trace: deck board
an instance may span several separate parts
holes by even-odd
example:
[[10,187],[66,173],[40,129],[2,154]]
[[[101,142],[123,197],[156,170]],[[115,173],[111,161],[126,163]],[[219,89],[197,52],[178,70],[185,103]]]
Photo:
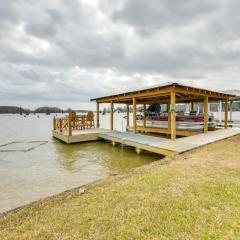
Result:
[[190,143],[194,142],[198,147],[201,146],[215,142],[240,134],[240,128],[229,128],[227,129],[221,129],[214,131],[210,131],[206,134],[200,134],[193,136],[177,139],[177,141],[181,142]]
[[[173,154],[176,153],[180,153],[194,148],[197,147],[195,144],[182,142],[172,141],[173,140],[157,137],[149,136],[141,134],[126,133],[124,132],[112,131],[114,132],[106,132],[99,135],[101,138],[110,139],[114,140],[123,144],[127,141],[130,141],[134,143],[149,146],[155,148],[162,149],[173,152]],[[143,147],[144,150],[144,146]]]
[[53,136],[67,143],[74,143],[79,142],[92,141],[100,139],[104,139],[116,142],[127,145],[144,150],[164,155],[170,156],[185,152],[207,144],[213,143],[217,141],[221,140],[240,134],[240,128],[229,128],[227,129],[220,129],[215,131],[211,131],[205,134],[200,134],[192,136],[179,138],[174,141],[169,139],[141,134],[136,134],[128,132],[112,131],[104,129],[92,129],[76,131],[73,131],[73,136],[68,137],[66,132],[59,132],[53,131]]

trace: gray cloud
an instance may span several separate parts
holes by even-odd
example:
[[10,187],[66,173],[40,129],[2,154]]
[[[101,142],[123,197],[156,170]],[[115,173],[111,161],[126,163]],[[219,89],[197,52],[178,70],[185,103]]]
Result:
[[[238,11],[240,4],[238,0],[220,0],[206,1],[189,0],[183,1],[151,0],[147,1],[139,0],[120,0],[116,2],[109,0],[87,1],[73,0],[67,2],[63,0],[53,0],[48,2],[27,0],[0,0],[0,101],[6,103],[34,102],[35,106],[43,102],[77,107],[80,101],[88,102],[89,98],[126,90],[166,81],[183,81],[194,85],[219,89],[240,88],[239,78],[240,74],[238,67],[240,63],[240,32],[239,28],[240,18]],[[231,86],[226,79],[231,79]]]
[[147,2],[143,0],[132,0],[130,1],[126,1],[125,4],[121,10],[117,10],[112,13],[112,19],[115,21],[121,21],[131,25],[141,34],[148,35],[163,28],[165,29],[170,27],[187,26],[191,25],[195,21],[199,20],[215,10],[218,6],[216,3],[220,1],[209,1],[205,0],[201,1],[195,0],[187,0],[183,1],[175,0],[170,1],[166,0],[157,1],[155,0],[150,0]]

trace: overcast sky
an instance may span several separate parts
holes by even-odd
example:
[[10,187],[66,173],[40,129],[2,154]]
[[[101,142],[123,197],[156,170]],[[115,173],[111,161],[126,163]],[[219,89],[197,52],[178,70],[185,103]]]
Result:
[[43,105],[56,106],[64,108],[71,107],[77,109],[95,107],[88,102],[90,98],[148,86],[169,81],[183,82],[191,85],[218,90],[233,89],[240,89],[240,0],[234,0],[99,0],[40,0],[0,0],[0,105],[19,105],[32,108]]

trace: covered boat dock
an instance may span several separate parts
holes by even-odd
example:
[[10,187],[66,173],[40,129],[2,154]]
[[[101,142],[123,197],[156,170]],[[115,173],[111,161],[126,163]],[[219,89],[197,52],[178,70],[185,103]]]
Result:
[[[70,116],[63,118],[54,119],[53,124],[53,136],[58,139],[68,144],[81,142],[92,141],[103,139],[111,141],[112,145],[122,144],[134,147],[138,154],[143,150],[169,156],[185,152],[203,145],[211,143],[240,134],[240,128],[228,128],[228,106],[229,98],[234,96],[229,94],[182,85],[175,83],[168,83],[145,89],[92,99],[90,101],[96,101],[96,106],[95,125],[93,119],[86,116]],[[195,103],[203,102],[204,127],[202,132],[197,132],[177,129],[176,124],[176,104],[181,103],[187,103],[191,105],[192,111]],[[146,106],[153,103],[157,103],[166,104],[167,108],[168,120],[167,128],[150,127],[146,125]],[[208,102],[225,101],[225,111],[224,128],[214,131],[208,131]],[[127,132],[121,132],[114,130],[114,104],[125,104],[127,111],[126,117],[127,127]],[[110,104],[110,129],[101,129],[99,124],[100,110],[100,104],[106,104]],[[137,108],[140,104],[143,108],[143,125],[138,127],[137,120]],[[165,137],[159,136],[149,136],[144,133],[156,133],[165,134]],[[132,107],[133,115],[132,126],[130,126],[130,107]],[[180,139],[176,137],[181,136]]]
[[[177,136],[189,136],[199,134],[199,132],[184,130],[178,130],[176,127],[176,104],[181,103],[187,103],[191,104],[191,108],[193,111],[194,103],[203,102],[204,127],[202,131],[206,134],[208,131],[208,122],[209,118],[208,107],[208,102],[216,102],[225,101],[225,110],[224,128],[228,128],[228,106],[229,98],[234,96],[230,94],[219,92],[198,88],[170,82],[149,88],[140,90],[113,95],[92,99],[90,101],[96,101],[97,107],[96,114],[97,124],[97,128],[99,128],[99,105],[102,103],[110,103],[110,130],[114,130],[114,104],[125,104],[127,109],[127,130],[132,130],[134,134],[139,132],[154,133],[158,133],[170,135],[172,140],[175,140]],[[146,105],[153,103],[167,104],[168,120],[168,127],[164,128],[148,127],[146,124]],[[143,126],[137,126],[137,106],[143,105]],[[129,112],[130,106],[132,106],[133,112],[133,120],[132,127],[130,126],[129,117]]]

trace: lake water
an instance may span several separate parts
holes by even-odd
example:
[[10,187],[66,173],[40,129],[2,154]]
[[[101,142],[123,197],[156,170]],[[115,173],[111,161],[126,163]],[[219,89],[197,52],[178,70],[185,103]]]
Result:
[[[112,147],[108,142],[100,141],[69,145],[67,145],[57,140],[53,139],[51,135],[53,115],[38,114],[40,118],[32,114],[26,117],[15,114],[5,114],[0,116],[0,145],[2,145],[16,141],[21,142],[14,145],[9,145],[11,150],[17,150],[22,143],[28,141],[47,141],[47,143],[26,152],[18,151],[1,152],[0,146],[0,212],[6,211],[45,197],[53,195],[106,177],[113,174],[117,174],[160,159],[159,155],[145,152],[138,156],[132,148],[120,146]],[[120,130],[124,129],[126,124],[122,114],[115,114],[115,129]],[[100,125],[105,128],[109,128],[109,115],[100,116]]]
[[[0,213],[48,196],[54,195],[63,191],[87,184],[106,177],[110,175],[117,174],[160,159],[160,155],[144,152],[139,155],[136,154],[132,148],[119,145],[113,148],[108,142],[100,141],[68,145],[52,138],[51,132],[53,115],[38,114],[39,118],[35,115],[30,115],[25,117],[15,114],[0,114],[0,146],[9,143],[16,141],[21,142],[17,144],[8,145],[10,150],[17,150],[23,142],[36,141],[47,141],[47,143],[37,147],[30,151],[25,152],[21,151],[17,151],[1,152],[1,146],[0,147]],[[114,128],[121,131],[125,129],[126,121],[123,117],[125,115],[114,113]],[[102,116],[100,114],[100,127],[105,128],[109,128],[110,123],[109,114]],[[240,120],[240,112],[233,112],[233,120]],[[130,114],[130,123],[133,117]],[[213,113],[216,117],[218,113]]]

